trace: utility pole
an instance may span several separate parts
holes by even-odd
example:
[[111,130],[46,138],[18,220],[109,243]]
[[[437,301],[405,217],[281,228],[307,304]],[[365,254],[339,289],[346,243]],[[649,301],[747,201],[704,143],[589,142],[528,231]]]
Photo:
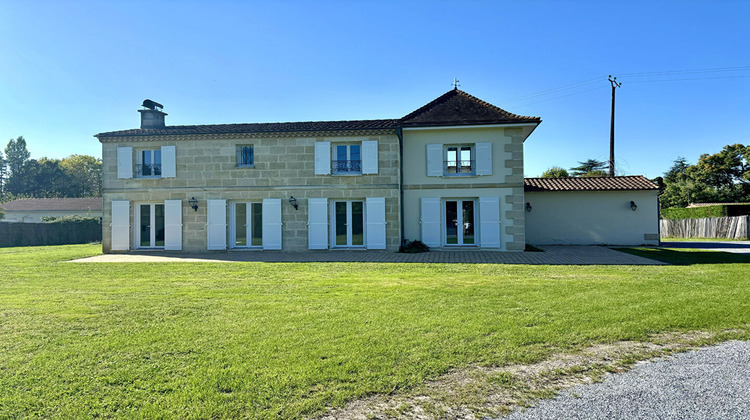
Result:
[[615,88],[621,87],[621,83],[616,82],[616,77],[609,75],[608,78],[611,84],[612,88],[611,120],[610,139],[610,147],[609,170],[609,176],[614,178],[615,174],[615,168],[614,145],[615,121]]

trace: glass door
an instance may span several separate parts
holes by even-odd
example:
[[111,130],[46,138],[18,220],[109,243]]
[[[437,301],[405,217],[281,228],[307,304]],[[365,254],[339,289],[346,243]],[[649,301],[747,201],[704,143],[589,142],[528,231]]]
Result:
[[444,227],[444,231],[445,245],[452,246],[471,246],[476,245],[475,224],[475,200],[445,200]]
[[137,212],[136,218],[139,222],[138,234],[136,240],[137,248],[164,248],[164,242],[165,221],[164,208],[164,204],[141,204],[136,208]]
[[333,247],[357,247],[364,246],[364,201],[334,201],[332,210],[334,222],[332,225],[333,233],[332,237],[334,242]]
[[231,239],[232,248],[241,248],[262,247],[262,203],[254,203],[234,202],[231,213]]

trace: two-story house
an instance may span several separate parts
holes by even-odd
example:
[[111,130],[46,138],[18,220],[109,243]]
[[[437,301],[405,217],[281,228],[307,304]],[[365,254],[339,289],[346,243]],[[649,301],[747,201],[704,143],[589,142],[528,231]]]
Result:
[[402,119],[346,121],[167,126],[161,106],[150,101],[143,102],[151,109],[141,109],[141,128],[96,134],[102,144],[104,196],[103,250],[107,252],[140,249],[200,251],[234,249],[297,250],[320,249],[397,249],[403,239],[419,239],[433,247],[466,247],[500,250],[520,250],[524,249],[523,142],[541,121],[538,117],[518,117],[455,88]]

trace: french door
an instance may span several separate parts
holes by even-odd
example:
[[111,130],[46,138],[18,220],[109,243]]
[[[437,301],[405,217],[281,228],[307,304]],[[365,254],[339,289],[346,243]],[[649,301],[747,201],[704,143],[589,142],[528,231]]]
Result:
[[364,230],[364,201],[334,201],[332,207],[332,232],[331,236],[334,247],[362,247],[365,245]]
[[136,220],[138,220],[138,228],[136,232],[136,248],[163,248],[165,244],[165,216],[164,203],[160,204],[141,204],[136,207]]
[[475,200],[446,200],[444,203],[444,231],[445,245],[450,246],[474,246],[477,244],[476,237],[476,221]]
[[263,247],[262,230],[263,226],[262,215],[262,203],[256,203],[234,202],[231,209],[230,242],[232,248],[242,248]]

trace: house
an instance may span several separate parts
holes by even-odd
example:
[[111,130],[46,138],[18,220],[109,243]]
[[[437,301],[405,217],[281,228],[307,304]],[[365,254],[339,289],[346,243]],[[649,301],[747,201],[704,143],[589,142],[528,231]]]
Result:
[[0,221],[7,222],[40,223],[44,221],[43,218],[57,218],[67,216],[76,216],[102,218],[102,198],[25,198],[11,201],[0,205],[5,211],[5,216]]
[[521,251],[526,245],[526,220],[523,171],[523,142],[542,121],[538,118],[512,114],[455,88],[401,119],[168,126],[160,104],[144,100],[140,128],[96,134],[102,145],[104,205],[103,246],[104,252],[133,250],[276,250],[397,249],[403,239],[418,239],[433,247]]

